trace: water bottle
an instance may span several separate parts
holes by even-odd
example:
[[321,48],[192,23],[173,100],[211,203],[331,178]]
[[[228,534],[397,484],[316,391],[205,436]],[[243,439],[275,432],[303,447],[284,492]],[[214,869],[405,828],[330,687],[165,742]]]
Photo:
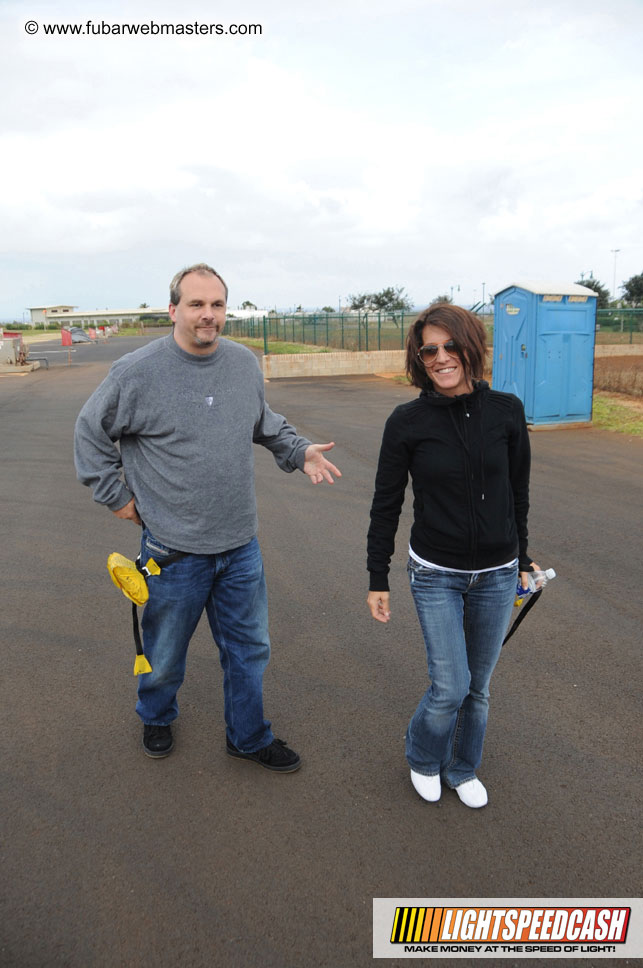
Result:
[[545,587],[548,582],[557,576],[553,567],[542,571],[537,570],[527,573],[527,587],[523,588],[519,579],[516,592],[517,597],[514,604],[517,606],[521,604],[525,596]]

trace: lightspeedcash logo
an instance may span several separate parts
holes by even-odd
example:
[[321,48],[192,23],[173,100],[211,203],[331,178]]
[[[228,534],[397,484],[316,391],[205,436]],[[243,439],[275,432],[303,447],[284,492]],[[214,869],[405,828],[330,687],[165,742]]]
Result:
[[463,899],[373,898],[373,958],[474,958],[499,960],[522,958],[635,958],[643,956],[643,898],[580,899],[576,898],[521,898]]
[[390,940],[392,944],[427,943],[459,944],[478,941],[504,944],[537,943],[621,943],[625,941],[631,908],[466,908],[396,907]]

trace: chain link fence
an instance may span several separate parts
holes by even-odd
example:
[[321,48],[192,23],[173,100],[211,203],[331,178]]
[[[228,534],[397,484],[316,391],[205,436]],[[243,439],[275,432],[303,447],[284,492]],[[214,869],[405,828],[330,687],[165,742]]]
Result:
[[[370,313],[316,314],[272,314],[245,319],[228,317],[226,324],[227,333],[234,337],[263,340],[265,353],[269,342],[285,342],[339,350],[358,351],[404,349],[406,334],[417,313]],[[643,341],[643,309],[626,309],[622,310],[597,310],[596,343],[629,344]],[[486,328],[489,346],[493,345],[493,315],[482,315],[481,318]]]
[[643,343],[643,308],[639,309],[605,309],[597,311],[596,342],[600,344],[626,344]]

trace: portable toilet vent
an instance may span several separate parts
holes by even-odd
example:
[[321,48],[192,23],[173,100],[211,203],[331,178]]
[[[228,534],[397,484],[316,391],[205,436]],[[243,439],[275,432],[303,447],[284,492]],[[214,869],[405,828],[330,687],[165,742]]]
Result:
[[521,399],[524,405],[527,422],[535,425],[591,422],[597,294],[592,289],[576,284],[517,283],[503,289],[494,296],[493,389],[514,393]]

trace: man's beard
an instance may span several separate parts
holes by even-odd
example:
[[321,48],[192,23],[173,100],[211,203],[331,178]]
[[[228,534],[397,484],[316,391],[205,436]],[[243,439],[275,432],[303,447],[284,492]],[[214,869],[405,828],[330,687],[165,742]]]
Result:
[[214,336],[210,338],[205,339],[200,337],[197,330],[195,333],[194,338],[195,342],[200,346],[210,346],[214,345],[218,342],[219,338],[219,333],[215,332]]

